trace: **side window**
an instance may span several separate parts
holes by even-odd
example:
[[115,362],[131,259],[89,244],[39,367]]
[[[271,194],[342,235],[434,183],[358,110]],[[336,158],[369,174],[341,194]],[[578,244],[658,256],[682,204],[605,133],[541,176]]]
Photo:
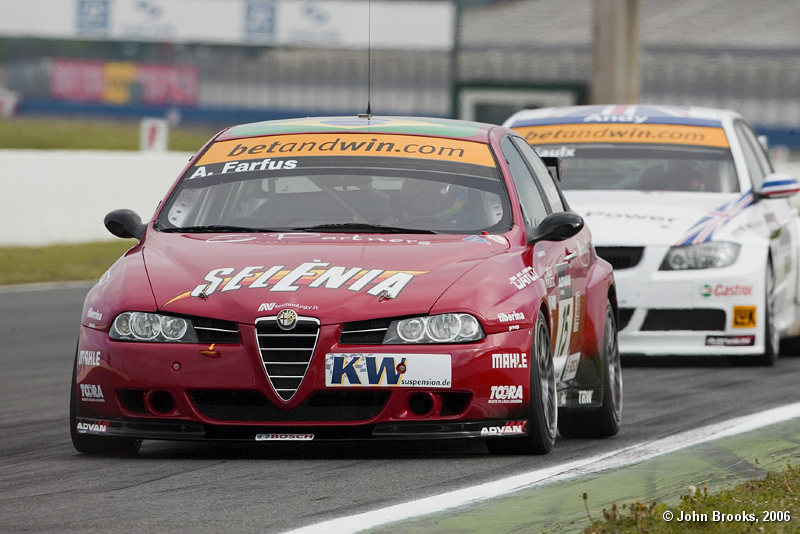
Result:
[[532,147],[525,141],[521,138],[514,138],[513,140],[537,177],[540,183],[553,212],[565,211],[565,207],[557,186],[544,163]]
[[752,183],[754,188],[760,187],[763,182],[765,175],[772,171],[768,160],[755,135],[749,127],[740,121],[735,124],[738,138],[741,144]]
[[531,228],[536,227],[548,213],[547,209],[536,185],[533,176],[523,158],[513,144],[508,136],[501,141],[501,149],[511,172],[512,177],[520,202],[526,224]]

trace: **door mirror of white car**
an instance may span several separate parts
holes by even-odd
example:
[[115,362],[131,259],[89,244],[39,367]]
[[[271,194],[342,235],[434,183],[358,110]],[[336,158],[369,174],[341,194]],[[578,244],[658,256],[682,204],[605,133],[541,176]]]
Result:
[[788,198],[794,195],[800,191],[800,183],[793,177],[789,175],[780,173],[773,173],[766,176],[761,186],[756,191],[757,198],[766,198],[770,199],[779,198]]
[[584,221],[581,216],[573,212],[557,212],[551,214],[544,218],[538,226],[528,231],[527,236],[527,243],[530,245],[540,241],[562,241],[578,234],[584,225]]
[[543,157],[541,158],[552,178],[557,181],[560,182],[562,178],[562,166],[561,159],[557,157]]
[[104,219],[104,224],[110,233],[121,238],[135,238],[141,240],[144,234],[146,228],[146,224],[142,223],[140,216],[132,210],[126,209],[118,209],[107,214]]

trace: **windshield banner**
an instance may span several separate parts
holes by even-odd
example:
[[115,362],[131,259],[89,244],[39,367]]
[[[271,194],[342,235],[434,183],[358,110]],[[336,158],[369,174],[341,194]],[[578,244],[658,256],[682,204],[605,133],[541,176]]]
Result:
[[728,147],[729,143],[722,129],[715,127],[657,124],[556,124],[552,125],[516,127],[512,128],[522,135],[531,145],[585,143],[628,143],[673,144],[718,147]]
[[433,137],[360,133],[348,134],[297,134],[256,137],[216,142],[204,153],[196,165],[204,165],[225,162],[258,159],[269,157],[314,156],[374,156],[440,160],[495,167],[495,162],[487,144],[477,142]]

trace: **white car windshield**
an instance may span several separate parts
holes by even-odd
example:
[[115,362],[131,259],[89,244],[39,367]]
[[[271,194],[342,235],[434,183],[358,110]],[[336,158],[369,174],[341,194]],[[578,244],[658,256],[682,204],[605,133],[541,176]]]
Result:
[[641,146],[601,144],[577,145],[559,145],[558,150],[545,146],[533,146],[541,156],[557,155],[562,160],[562,190],[622,190],[730,193],[741,191],[730,151],[726,149],[661,146]]

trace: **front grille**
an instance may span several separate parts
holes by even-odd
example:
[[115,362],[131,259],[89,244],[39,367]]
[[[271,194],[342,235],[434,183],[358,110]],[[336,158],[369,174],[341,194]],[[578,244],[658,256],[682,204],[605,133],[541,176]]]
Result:
[[676,330],[699,331],[720,331],[725,329],[726,315],[724,311],[716,309],[652,309],[648,311],[641,328],[642,331],[669,331]]
[[615,270],[620,270],[634,267],[640,262],[643,253],[644,247],[627,247],[605,246],[596,246],[595,249],[598,256],[610,263]]
[[193,322],[199,343],[240,343],[240,337],[238,327],[235,322],[199,317],[194,317]]
[[299,406],[290,410],[281,409],[269,401],[260,391],[198,390],[189,392],[193,402],[202,414],[210,418],[227,421],[292,422],[319,421],[359,421],[371,419],[379,414],[388,400],[390,393],[386,391],[325,391],[317,392]]
[[373,319],[362,321],[352,322],[344,324],[339,339],[339,344],[365,345],[378,344],[382,343],[392,319]]
[[319,333],[319,319],[304,317],[298,317],[295,327],[291,330],[283,330],[278,325],[276,316],[256,319],[256,330],[261,359],[268,379],[279,396],[285,400],[291,399],[299,387],[306,373],[315,348]]

